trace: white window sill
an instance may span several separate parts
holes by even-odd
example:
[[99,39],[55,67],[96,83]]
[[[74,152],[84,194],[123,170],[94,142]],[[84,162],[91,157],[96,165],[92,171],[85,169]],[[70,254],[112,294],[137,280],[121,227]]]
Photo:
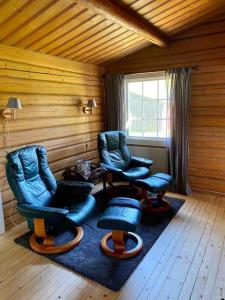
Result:
[[127,139],[126,140],[128,145],[142,146],[155,147],[160,147],[167,148],[167,143],[166,139],[162,138],[152,138],[134,137],[127,137]]

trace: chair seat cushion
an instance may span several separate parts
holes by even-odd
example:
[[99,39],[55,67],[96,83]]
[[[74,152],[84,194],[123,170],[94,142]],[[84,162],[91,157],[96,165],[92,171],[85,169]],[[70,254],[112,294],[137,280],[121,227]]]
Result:
[[132,198],[122,197],[114,197],[116,198],[112,198],[108,204],[108,208],[110,206],[118,206],[134,208],[139,209],[141,211],[142,211],[142,207],[141,203],[137,200]]
[[137,225],[139,225],[141,217],[141,205],[137,204],[138,201],[134,199],[128,198],[124,198],[120,197],[122,198],[115,198],[110,201],[108,206],[103,214],[99,220],[97,224],[100,228],[115,230],[119,230],[129,232],[127,231],[135,232],[136,230]]
[[156,192],[165,191],[170,184],[172,183],[173,179],[171,176],[163,173],[158,173],[145,179],[141,179],[135,180],[135,184],[136,186],[144,189],[151,192]]
[[126,178],[124,179],[131,181],[141,178],[146,178],[150,173],[150,172],[149,168],[143,167],[135,167],[131,168],[123,172],[122,171],[122,175]]
[[155,177],[166,180],[167,181],[171,184],[173,180],[173,177],[165,173],[157,173],[151,176],[154,177]]
[[91,195],[86,195],[88,196],[82,198],[82,200],[75,198],[73,202],[71,201],[69,205],[67,207],[69,211],[70,212],[66,215],[65,222],[67,226],[68,224],[70,228],[73,227],[81,225],[94,210],[95,206],[95,198]]

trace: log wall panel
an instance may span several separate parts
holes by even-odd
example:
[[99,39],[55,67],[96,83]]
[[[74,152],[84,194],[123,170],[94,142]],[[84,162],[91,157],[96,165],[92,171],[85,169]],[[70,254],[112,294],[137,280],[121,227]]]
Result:
[[[20,98],[22,103],[22,110],[17,112],[17,116],[15,120],[9,120],[8,124],[1,116],[0,119],[0,188],[3,200],[3,206],[6,228],[13,226],[10,215],[11,213],[15,223],[19,223],[22,219],[17,213],[15,207],[16,202],[7,182],[5,171],[5,157],[8,152],[21,147],[32,144],[39,144],[47,147],[50,166],[57,178],[60,178],[63,170],[67,167],[72,165],[76,159],[85,158],[98,161],[97,144],[96,139],[98,132],[104,128],[103,112],[102,81],[101,77],[103,69],[97,66],[90,64],[80,63],[59,58],[44,54],[41,54],[0,44],[0,110],[5,107],[10,96],[15,96]],[[95,98],[97,103],[97,108],[93,111],[93,115],[84,115],[82,112],[82,107],[90,98]],[[8,135],[8,127],[10,134],[10,142]]]
[[116,62],[109,64],[105,67],[108,73],[134,73],[163,70],[178,67],[192,65],[199,65],[198,70],[193,69],[192,78],[192,89],[190,115],[190,138],[189,177],[190,183],[193,188],[204,189],[225,193],[225,106],[225,40],[224,17],[201,25],[176,37],[174,41],[166,48],[147,47]]

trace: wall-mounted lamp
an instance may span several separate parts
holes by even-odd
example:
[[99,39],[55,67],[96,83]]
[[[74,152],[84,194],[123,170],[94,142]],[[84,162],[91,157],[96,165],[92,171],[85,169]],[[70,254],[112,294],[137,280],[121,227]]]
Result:
[[95,99],[91,99],[89,100],[88,101],[87,106],[83,107],[83,113],[87,114],[89,112],[91,115],[93,112],[93,108],[97,107],[96,101]]
[[10,97],[8,100],[7,107],[7,108],[2,111],[3,118],[8,119],[15,119],[16,117],[16,110],[21,109],[22,109],[21,103],[19,98]]

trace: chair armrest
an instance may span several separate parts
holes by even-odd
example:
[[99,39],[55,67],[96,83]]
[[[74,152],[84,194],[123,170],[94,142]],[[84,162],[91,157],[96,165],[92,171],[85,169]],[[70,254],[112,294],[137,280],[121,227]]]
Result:
[[131,162],[133,165],[140,166],[148,167],[148,168],[153,165],[154,161],[140,157],[138,157],[132,156],[131,158]]
[[67,209],[51,207],[42,207],[24,204],[18,204],[16,207],[19,213],[25,217],[34,218],[42,218],[46,219],[55,217],[59,218],[60,217],[62,218],[68,214],[69,212]]
[[124,170],[122,170],[118,168],[116,168],[112,166],[102,163],[101,162],[101,166],[107,170],[108,171],[114,173],[120,173]]
[[90,193],[94,186],[92,183],[79,181],[65,181],[63,180],[58,182],[58,186],[59,192],[61,192],[72,193],[73,195],[77,194],[81,195],[86,195],[90,194]]

